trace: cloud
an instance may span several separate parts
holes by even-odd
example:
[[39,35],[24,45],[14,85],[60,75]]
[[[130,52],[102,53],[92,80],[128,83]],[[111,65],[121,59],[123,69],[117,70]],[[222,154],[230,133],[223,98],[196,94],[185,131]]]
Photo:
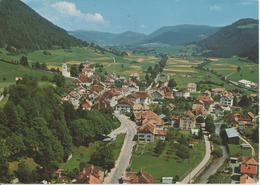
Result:
[[210,11],[218,12],[222,10],[222,7],[218,5],[214,4],[215,5],[211,5],[209,8]]
[[59,13],[63,14],[63,15],[76,17],[84,20],[89,23],[104,23],[105,21],[103,16],[99,13],[92,13],[94,14],[88,13],[83,13],[78,9],[74,3],[63,1],[59,1],[61,2],[57,2],[51,5],[51,7],[55,8]]

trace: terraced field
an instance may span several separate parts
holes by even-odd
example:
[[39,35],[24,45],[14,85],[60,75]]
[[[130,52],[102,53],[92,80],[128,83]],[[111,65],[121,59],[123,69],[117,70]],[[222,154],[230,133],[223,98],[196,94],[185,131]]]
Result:
[[[240,58],[234,57],[232,58],[221,58],[216,61],[212,62],[205,66],[205,67],[213,70],[219,74],[221,74],[225,75],[228,79],[237,81],[243,79],[249,80],[254,82],[258,83],[258,79],[259,73],[258,64],[249,61],[238,59]],[[236,70],[239,68],[237,67],[240,67],[240,71]]]
[[110,73],[115,72],[121,75],[128,76],[132,72],[139,72],[142,76],[145,70],[150,66],[155,65],[159,60],[159,58],[152,56],[147,56],[139,54],[139,55],[130,54],[129,56],[115,56],[114,54],[107,52],[102,53],[92,48],[85,47],[83,48],[78,47],[74,47],[70,49],[40,50],[25,54],[20,54],[14,55],[9,53],[4,49],[0,49],[0,59],[10,61],[19,61],[22,55],[26,55],[30,63],[35,62],[46,63],[48,68],[61,68],[62,64],[67,62],[68,66],[75,64],[79,64],[83,61],[87,60],[91,63],[96,63],[103,64],[107,72]]

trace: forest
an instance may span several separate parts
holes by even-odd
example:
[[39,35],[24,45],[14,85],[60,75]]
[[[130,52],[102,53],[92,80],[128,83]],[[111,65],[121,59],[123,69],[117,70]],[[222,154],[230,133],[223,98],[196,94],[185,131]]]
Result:
[[87,146],[92,142],[99,140],[103,134],[109,134],[113,128],[118,127],[118,121],[110,114],[102,112],[75,110],[71,104],[61,101],[61,87],[55,87],[51,86],[43,87],[39,87],[37,80],[31,77],[24,77],[23,80],[17,81],[16,85],[13,85],[8,88],[9,100],[0,112],[0,181],[8,183],[16,175],[9,172],[8,167],[8,163],[12,161],[19,160],[19,158],[30,157],[39,165],[32,173],[30,178],[32,182],[39,182],[44,179],[49,180],[53,178],[53,173],[58,167],[59,163],[66,161],[71,152],[73,146],[78,146],[82,145]]

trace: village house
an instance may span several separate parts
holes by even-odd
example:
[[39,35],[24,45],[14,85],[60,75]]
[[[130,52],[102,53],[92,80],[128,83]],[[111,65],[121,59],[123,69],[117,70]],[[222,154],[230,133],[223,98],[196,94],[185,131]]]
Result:
[[160,89],[161,93],[162,94],[164,99],[173,99],[173,92],[171,88],[165,86]]
[[77,178],[77,183],[80,184],[102,184],[104,180],[104,172],[99,169],[93,165],[90,165],[90,166],[83,168],[84,169],[80,172],[78,177]]
[[243,115],[244,114],[234,114],[233,117],[234,122],[235,120],[236,126],[240,131],[242,131],[246,128],[253,128],[255,126],[252,120],[253,120],[253,116],[251,112],[248,113]]
[[85,100],[81,105],[81,108],[84,110],[90,110],[93,104],[92,103],[92,102],[86,99]]
[[133,72],[129,74],[130,79],[133,80],[140,80],[140,74],[137,72]]
[[190,92],[186,89],[182,89],[178,91],[177,91],[174,93],[176,97],[181,97],[186,98],[190,97]]
[[197,89],[197,84],[195,83],[188,83],[187,86],[187,90],[191,93],[196,93]]
[[152,176],[146,172],[145,172],[142,170],[138,171],[140,172],[125,172],[122,178],[123,183],[128,184],[150,184],[154,183],[154,180]]
[[149,121],[148,122],[143,124],[142,126],[138,128],[138,132],[137,137],[138,135],[138,141],[145,142],[154,142],[156,138],[157,139],[163,141],[165,141],[166,135],[166,131],[158,128],[157,127],[153,122]]
[[126,97],[123,97],[119,99],[118,102],[115,107],[115,110],[121,113],[132,113],[133,109],[134,103]]
[[205,90],[203,93],[203,95],[208,96],[212,97],[211,96],[211,92],[209,90]]
[[196,118],[194,114],[190,111],[185,114],[186,115],[181,116],[179,123],[179,128],[183,130],[187,130],[194,129],[196,126]]
[[240,176],[240,184],[256,184],[256,181],[252,178],[246,174],[242,174],[244,175]]
[[231,111],[230,107],[226,107],[222,106],[218,103],[214,102],[216,103],[210,105],[209,109],[209,113],[210,113],[212,117],[213,115],[214,120],[220,118],[222,118],[224,116],[224,112],[227,111],[231,112],[229,111]]
[[151,100],[147,92],[143,91],[139,91],[141,92],[134,92],[130,94],[129,98],[136,103],[140,104],[144,104],[149,105],[151,102]]
[[104,89],[105,88],[101,85],[97,85],[99,84],[95,85],[91,85],[90,87],[90,90],[98,94],[99,95]]
[[208,112],[204,106],[205,105],[197,104],[193,104],[192,107],[192,112],[196,117],[203,116],[205,118],[208,114]]
[[108,110],[107,111],[111,110],[112,112],[112,106],[111,108],[110,103],[106,98],[102,97],[97,97],[99,98],[96,98],[95,102],[92,107],[93,110],[102,110],[100,109],[104,110]]
[[245,174],[253,178],[258,174],[258,161],[253,157],[246,157],[242,158],[242,160],[240,170],[241,174],[243,175]]
[[220,95],[226,90],[224,89],[226,88],[219,87],[211,89],[211,91],[215,97],[215,95]]
[[161,114],[160,117],[164,122],[165,123],[164,126],[169,127],[173,127],[174,126],[174,122],[170,117],[163,114]]
[[164,99],[163,95],[157,90],[153,91],[151,94],[150,92],[150,97],[153,102],[153,103],[157,103]]
[[257,84],[253,82],[248,80],[242,79],[243,80],[239,80],[238,83],[240,85],[244,87],[253,88],[257,88],[258,85]]
[[138,132],[137,137],[138,135],[138,141],[149,142],[154,142],[155,136],[155,129],[156,131],[155,125],[151,123],[146,123],[148,124],[145,124],[138,128]]
[[62,75],[65,77],[70,77],[71,75],[69,70],[68,69],[67,64],[64,63],[62,66]]
[[133,107],[133,112],[140,112],[149,111],[150,110],[149,106],[135,103]]
[[239,134],[236,129],[232,127],[233,128],[226,128],[225,131],[226,135],[226,139],[229,145],[230,144],[239,144],[240,138],[239,139]]
[[224,106],[228,106],[232,107],[233,105],[233,94],[231,92],[225,91],[221,94],[220,100],[220,104]]
[[131,92],[138,92],[139,90],[139,86],[135,85],[136,84],[132,84],[128,86],[128,91]]
[[214,103],[214,101],[212,97],[203,95],[202,96],[198,96],[196,100],[198,100],[196,102],[205,106],[209,106],[209,105]]

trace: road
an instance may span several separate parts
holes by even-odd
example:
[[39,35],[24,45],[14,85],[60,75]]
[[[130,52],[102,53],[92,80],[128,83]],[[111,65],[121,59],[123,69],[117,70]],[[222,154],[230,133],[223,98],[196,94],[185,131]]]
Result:
[[203,174],[200,176],[199,181],[198,183],[202,184],[206,184],[207,183],[210,176],[215,174],[219,168],[223,165],[225,161],[228,157],[228,153],[226,147],[224,146],[220,146],[222,150],[223,154],[223,156],[222,157],[217,159],[212,162],[208,168],[204,171],[203,170]]
[[204,135],[205,145],[205,146],[206,151],[203,159],[188,175],[179,183],[186,184],[191,183],[191,180],[206,166],[210,158],[211,151],[210,146],[210,142],[208,136]]
[[136,124],[132,121],[126,116],[118,114],[115,113],[115,115],[121,123],[121,126],[113,132],[116,132],[114,133],[121,132],[126,132],[125,140],[124,141],[121,151],[117,160],[115,164],[115,166],[111,171],[106,177],[104,181],[105,184],[115,184],[119,183],[119,180],[123,175],[129,165],[132,154],[132,151],[135,144],[135,141],[133,141],[134,137],[136,134],[137,133]]

